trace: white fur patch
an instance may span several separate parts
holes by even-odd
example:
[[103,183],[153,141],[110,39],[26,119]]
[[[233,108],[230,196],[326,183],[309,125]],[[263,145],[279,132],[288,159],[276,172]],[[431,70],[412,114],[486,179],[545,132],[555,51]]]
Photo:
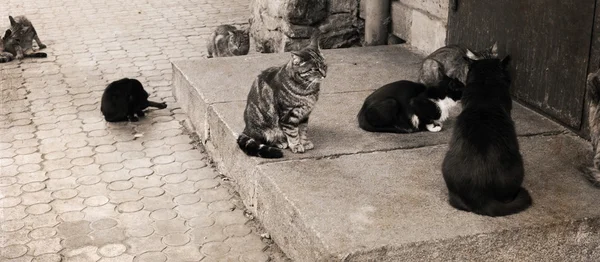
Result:
[[418,128],[419,126],[419,120],[418,116],[414,115],[413,114],[411,118],[411,122],[413,126],[413,127]]
[[427,124],[426,127],[428,131],[433,132],[437,132],[441,131],[442,128],[441,125],[436,126],[435,124]]
[[443,122],[444,121],[448,118],[449,114],[451,108],[457,105],[457,102],[452,99],[448,97],[444,98],[446,99],[438,100],[431,100],[439,107],[441,114],[441,118],[440,116],[439,122]]

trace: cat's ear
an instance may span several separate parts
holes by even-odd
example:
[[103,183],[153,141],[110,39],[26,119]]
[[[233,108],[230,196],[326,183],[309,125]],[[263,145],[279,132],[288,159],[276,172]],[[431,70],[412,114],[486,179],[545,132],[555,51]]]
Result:
[[12,34],[12,33],[11,29],[7,29],[3,37],[1,38],[4,39],[9,38]]
[[507,55],[503,60],[502,58],[501,64],[502,68],[506,69],[508,66],[511,60],[511,59],[510,55]]
[[299,54],[293,51],[291,52],[292,58],[292,64],[296,66],[297,66],[303,63],[303,60]]
[[11,16],[9,16],[9,21],[10,19],[11,26],[14,26],[16,23],[15,19]]
[[498,57],[498,44],[496,41],[489,49],[492,56],[494,57]]
[[466,54],[467,58],[469,58],[471,60],[479,60],[479,57],[472,52],[471,50],[467,49]]

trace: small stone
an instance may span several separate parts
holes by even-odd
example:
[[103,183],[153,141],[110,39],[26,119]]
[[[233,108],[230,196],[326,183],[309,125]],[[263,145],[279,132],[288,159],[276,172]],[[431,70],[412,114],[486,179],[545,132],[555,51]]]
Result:
[[172,219],[176,217],[177,215],[178,214],[174,211],[170,209],[159,209],[155,211],[154,210],[151,214],[150,212],[150,217],[155,220],[159,221]]
[[107,203],[108,203],[109,199],[107,197],[103,196],[93,196],[88,198],[84,201],[84,203],[85,205],[93,207],[101,206]]
[[92,223],[90,225],[92,229],[97,230],[104,230],[112,228],[118,225],[118,223],[116,220],[109,218],[105,218],[103,219],[97,220]]
[[165,255],[160,252],[146,252],[134,258],[134,262],[165,262],[167,259],[166,255]]
[[38,215],[43,214],[48,212],[53,208],[48,204],[35,204],[26,208],[26,212],[33,215]]
[[154,197],[162,195],[165,191],[161,188],[157,187],[152,187],[148,188],[145,188],[139,191],[139,194],[145,197]]
[[143,209],[144,206],[142,202],[135,201],[133,202],[125,202],[118,205],[117,210],[122,213],[129,213],[136,212],[142,209]]
[[43,239],[52,237],[56,235],[57,233],[56,229],[48,227],[44,227],[40,228],[37,228],[33,230],[29,233],[29,237],[33,239]]
[[61,189],[63,190],[59,190],[52,193],[52,196],[57,199],[60,199],[65,200],[73,198],[79,194],[79,193],[77,190],[73,189]]
[[209,242],[211,243],[207,243],[201,247],[200,251],[205,254],[210,256],[219,257],[226,255],[230,250],[230,246],[224,243],[220,242]]
[[98,252],[103,256],[106,257],[114,257],[118,256],[122,254],[126,251],[127,247],[125,245],[121,244],[108,244],[99,248]]
[[133,183],[130,181],[113,181],[115,182],[111,182],[108,186],[108,189],[116,191],[121,191],[129,189],[133,187]]
[[26,254],[28,250],[27,246],[23,245],[11,245],[6,247],[0,248],[0,256],[11,259],[17,258],[22,256]]
[[167,235],[162,239],[163,243],[169,246],[182,246],[186,244],[190,241],[190,237],[185,234],[179,233],[174,233],[172,234]]
[[65,178],[71,176],[72,172],[71,170],[61,169],[56,169],[58,170],[54,170],[47,173],[48,177],[52,179],[58,179]]
[[21,229],[25,226],[24,222],[20,220],[8,220],[10,221],[5,221],[0,224],[0,229],[5,232],[10,232],[17,231]]
[[0,200],[0,208],[8,208],[16,206],[22,202],[20,201],[22,201],[20,197],[6,197],[1,199]]

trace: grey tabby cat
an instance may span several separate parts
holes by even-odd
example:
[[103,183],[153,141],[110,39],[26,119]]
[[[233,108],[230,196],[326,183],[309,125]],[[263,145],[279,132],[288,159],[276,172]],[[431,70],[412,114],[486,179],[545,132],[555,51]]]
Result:
[[11,51],[11,53],[15,54],[17,59],[21,59],[26,56],[33,57],[46,57],[45,53],[38,55],[33,55],[34,51],[32,46],[34,39],[41,50],[47,47],[43,44],[39,38],[35,29],[31,22],[24,16],[17,16],[15,17],[9,16],[11,26],[9,30],[12,32],[12,37],[16,37],[20,41],[19,45],[15,47],[14,52]]
[[292,51],[290,61],[282,66],[268,68],[258,75],[253,83],[247,98],[247,103],[244,113],[245,128],[237,140],[238,145],[247,155],[268,158],[278,158],[283,157],[282,149],[289,148],[294,153],[302,153],[315,147],[307,138],[307,128],[309,116],[318,100],[321,80],[326,78],[327,66],[318,46],[318,32],[311,37],[311,44],[299,51]]
[[443,80],[445,75],[451,78],[457,79],[466,85],[466,80],[470,62],[472,60],[489,59],[498,57],[497,43],[487,49],[477,52],[472,51],[467,48],[457,45],[451,45],[439,48],[424,59],[421,70],[420,69],[419,81],[427,86],[433,86]]
[[214,56],[217,57],[224,57],[246,55],[249,51],[249,34],[248,30],[238,30],[235,26],[229,25],[219,25],[211,35],[207,42],[208,56],[210,58]]
[[14,55],[6,50],[5,46],[10,47],[7,49],[14,50],[16,44],[18,47],[18,39],[16,38],[11,37],[11,31],[9,30],[8,29],[4,35],[0,37],[0,63],[5,63],[14,60]]
[[594,73],[592,73],[588,76],[587,85],[587,90],[590,99],[588,119],[592,147],[594,155],[593,160],[593,165],[582,170],[587,179],[595,186],[600,187],[600,111],[600,69]]

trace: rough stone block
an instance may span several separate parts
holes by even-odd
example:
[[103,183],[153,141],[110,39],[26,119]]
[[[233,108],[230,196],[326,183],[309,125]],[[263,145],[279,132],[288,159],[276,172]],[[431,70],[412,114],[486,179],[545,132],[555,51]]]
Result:
[[412,0],[398,0],[397,2],[401,3],[411,8],[411,9],[415,9],[420,10],[429,14],[437,17],[445,21],[447,20],[449,7],[449,0],[422,0],[418,1]]
[[358,5],[359,0],[330,0],[330,8],[329,6],[330,13],[334,14],[339,13],[350,13],[356,16],[356,13]]
[[440,20],[433,19],[425,14],[415,9],[412,16],[411,33],[409,43],[415,47],[427,53],[430,53],[445,45],[447,32],[446,23]]
[[392,29],[392,33],[402,39],[406,41],[410,41],[412,20],[412,10],[398,1],[393,1],[391,7]]
[[286,4],[284,18],[289,22],[293,24],[302,25],[312,25],[321,21],[327,17],[327,0],[289,0]]

